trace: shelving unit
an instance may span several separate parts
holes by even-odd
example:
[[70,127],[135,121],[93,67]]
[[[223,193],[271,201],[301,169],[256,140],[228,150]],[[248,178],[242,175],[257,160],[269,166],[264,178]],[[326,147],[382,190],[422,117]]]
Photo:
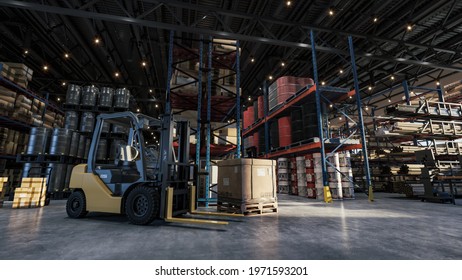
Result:
[[[210,187],[212,183],[212,161],[227,156],[231,156],[237,158],[241,158],[241,140],[240,129],[241,117],[240,104],[241,100],[240,87],[240,50],[239,41],[219,40],[210,37],[206,39],[202,36],[197,40],[191,40],[191,44],[197,47],[185,46],[175,41],[174,32],[171,30],[169,41],[169,55],[166,104],[165,114],[185,114],[189,111],[196,116],[190,122],[196,126],[192,133],[195,137],[196,144],[191,144],[191,152],[195,152],[195,163],[202,175],[198,179],[197,186],[205,186],[203,189],[199,187],[197,202],[202,203],[207,207],[211,203],[216,203],[216,198],[212,197]],[[229,141],[226,136],[216,135],[217,132],[233,125],[236,129],[235,143]],[[218,137],[218,142],[226,143],[224,145],[214,144],[213,138]],[[224,123],[216,127],[212,127],[212,123]],[[227,47],[220,50],[216,49],[217,45]]]

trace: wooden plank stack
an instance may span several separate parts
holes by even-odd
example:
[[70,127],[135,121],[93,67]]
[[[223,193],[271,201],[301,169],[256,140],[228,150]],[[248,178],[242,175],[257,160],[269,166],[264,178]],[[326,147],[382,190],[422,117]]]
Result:
[[47,186],[46,185],[46,178],[23,178],[21,183],[21,187],[15,189],[15,193],[12,208],[28,208],[43,207],[45,204]]

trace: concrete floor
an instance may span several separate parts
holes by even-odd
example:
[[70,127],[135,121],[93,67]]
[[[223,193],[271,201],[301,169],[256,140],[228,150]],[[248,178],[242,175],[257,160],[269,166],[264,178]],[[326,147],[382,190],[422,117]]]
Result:
[[196,226],[173,224],[157,221],[149,226],[137,226],[129,224],[126,218],[122,216],[95,214],[80,220],[69,219],[65,214],[65,201],[52,201],[51,205],[40,209],[11,209],[8,205],[0,211],[0,259],[462,259],[462,201],[458,200],[457,205],[429,203],[406,199],[400,195],[375,193],[375,203],[369,203],[364,194],[358,194],[356,200],[338,202],[328,205],[312,200],[285,195],[280,196],[279,213],[233,219],[228,226]]

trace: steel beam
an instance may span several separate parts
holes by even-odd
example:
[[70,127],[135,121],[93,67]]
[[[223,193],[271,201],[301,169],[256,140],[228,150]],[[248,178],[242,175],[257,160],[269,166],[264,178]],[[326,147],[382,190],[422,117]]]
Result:
[[[237,40],[262,43],[286,47],[295,47],[309,49],[313,48],[309,44],[298,42],[291,42],[265,37],[261,37],[236,33],[199,28],[175,24],[170,24],[158,21],[151,21],[134,18],[79,10],[38,4],[34,3],[9,0],[0,1],[0,6],[3,6],[58,14],[120,23],[144,26],[157,29],[173,30],[183,32],[209,35]],[[418,61],[401,58],[396,58],[384,56],[378,56],[371,53],[362,52],[358,52],[355,57],[362,57],[374,60],[379,60],[405,64],[420,65],[427,67],[453,71],[462,72],[462,67],[458,67],[449,65],[442,65],[424,61]],[[417,48],[431,49],[435,51],[455,54],[455,50],[450,50],[424,45],[417,44],[396,40],[379,38],[372,36],[368,36],[327,28],[312,27],[314,31],[333,32],[342,35],[348,35],[370,40],[395,43]],[[348,51],[332,48],[317,46],[318,51],[337,54],[348,55]],[[284,24],[284,21],[276,20],[275,24]],[[301,26],[301,28],[310,29],[310,26]],[[295,23],[285,23],[292,26]],[[275,21],[270,19],[268,22]],[[247,16],[253,18],[253,16],[249,15]]]

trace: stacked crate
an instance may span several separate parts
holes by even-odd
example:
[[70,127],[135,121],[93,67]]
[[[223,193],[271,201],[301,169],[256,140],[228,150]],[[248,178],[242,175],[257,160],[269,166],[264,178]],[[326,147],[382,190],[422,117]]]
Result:
[[313,156],[312,154],[308,154],[306,155],[305,156],[305,170],[307,186],[307,195],[305,195],[309,198],[316,198],[315,177],[314,164],[313,160]]
[[21,208],[42,207],[45,205],[46,193],[46,178],[23,178],[21,183],[21,187],[15,189],[15,193],[12,208]]
[[289,193],[293,195],[298,195],[298,188],[297,175],[297,171],[296,158],[290,158],[289,160],[290,178],[290,191]]
[[308,197],[307,196],[307,187],[306,168],[305,157],[303,156],[298,156],[300,157],[296,157],[296,172],[297,180],[298,192],[298,196]]
[[28,141],[28,134],[18,131],[12,129],[4,128],[0,128],[0,154],[11,155],[15,155],[24,151],[26,145]]
[[290,173],[289,164],[289,160],[286,158],[279,158],[277,161],[277,175],[278,191],[279,193],[288,194],[289,192]]

